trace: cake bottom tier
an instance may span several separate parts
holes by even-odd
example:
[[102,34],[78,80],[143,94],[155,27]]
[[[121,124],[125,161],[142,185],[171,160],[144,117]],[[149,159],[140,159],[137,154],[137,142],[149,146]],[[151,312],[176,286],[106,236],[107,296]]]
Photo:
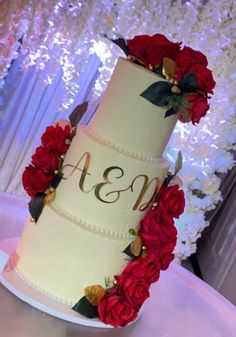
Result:
[[105,287],[105,278],[109,277],[112,281],[114,275],[120,273],[128,262],[127,257],[122,251],[128,246],[132,239],[129,235],[121,237],[114,233],[106,232],[102,232],[95,227],[90,227],[76,219],[64,214],[64,210],[55,208],[56,207],[45,206],[44,210],[37,223],[28,222],[25,227],[16,251],[19,258],[17,266],[17,269],[21,276],[31,285],[49,296],[69,305],[75,304],[84,294],[84,288],[90,285],[99,284]]

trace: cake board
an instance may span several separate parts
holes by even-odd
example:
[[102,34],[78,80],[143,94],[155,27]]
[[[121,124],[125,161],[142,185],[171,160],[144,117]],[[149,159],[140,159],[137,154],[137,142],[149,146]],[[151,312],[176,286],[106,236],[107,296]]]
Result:
[[[106,328],[113,328],[113,326],[102,323],[98,318],[89,319],[72,310],[68,306],[53,299],[42,293],[38,290],[32,287],[24,281],[16,271],[15,269],[8,270],[4,269],[5,266],[10,255],[15,249],[19,239],[17,236],[12,238],[6,239],[0,242],[0,283],[12,293],[23,301],[40,310],[48,314],[63,320],[82,325],[89,327]],[[139,315],[136,320],[130,324],[132,324],[138,320]]]

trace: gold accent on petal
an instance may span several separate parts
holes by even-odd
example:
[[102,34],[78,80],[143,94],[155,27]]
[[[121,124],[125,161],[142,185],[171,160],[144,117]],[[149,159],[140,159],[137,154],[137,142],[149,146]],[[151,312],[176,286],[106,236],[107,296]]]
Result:
[[56,195],[56,191],[54,189],[54,191],[48,194],[44,197],[44,202],[45,204],[50,202],[54,200]]
[[132,241],[130,245],[130,249],[131,253],[135,256],[139,256],[142,248],[142,241],[140,237],[140,236],[137,235],[134,241]]
[[85,296],[86,298],[92,305],[97,306],[100,302],[101,300],[104,296],[106,292],[104,288],[100,285],[93,285],[86,287],[84,290]]
[[175,61],[169,58],[166,58],[166,56],[163,60],[163,67],[162,71],[163,75],[166,79],[173,79],[175,76],[177,66],[176,65]]

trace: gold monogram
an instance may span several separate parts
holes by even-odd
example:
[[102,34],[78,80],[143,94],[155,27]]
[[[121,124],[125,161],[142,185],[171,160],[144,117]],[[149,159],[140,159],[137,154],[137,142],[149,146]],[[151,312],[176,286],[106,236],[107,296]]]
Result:
[[[143,179],[143,183],[140,192],[134,205],[132,209],[142,211],[146,210],[151,204],[156,194],[159,190],[160,186],[160,181],[158,177],[154,177],[150,181],[148,176],[143,174],[136,176],[128,187],[123,189],[111,191],[105,194],[105,198],[114,194],[114,198],[111,200],[107,200],[102,197],[102,192],[105,187],[113,185],[114,181],[112,181],[110,177],[112,172],[116,174],[114,179],[121,179],[124,175],[124,170],[118,166],[111,166],[105,169],[103,173],[103,181],[96,184],[89,189],[85,189],[85,181],[87,176],[91,176],[91,173],[89,173],[89,168],[91,161],[91,155],[89,152],[85,152],[76,164],[77,165],[68,164],[64,165],[62,169],[63,173],[63,179],[66,180],[70,177],[77,171],[81,172],[79,183],[79,187],[81,191],[85,193],[89,193],[94,190],[95,197],[100,201],[104,203],[115,203],[120,197],[122,192],[129,191],[134,192],[135,184],[138,180]],[[154,183],[154,190],[151,199],[142,204],[145,195],[149,189]],[[81,169],[80,164],[82,167]]]

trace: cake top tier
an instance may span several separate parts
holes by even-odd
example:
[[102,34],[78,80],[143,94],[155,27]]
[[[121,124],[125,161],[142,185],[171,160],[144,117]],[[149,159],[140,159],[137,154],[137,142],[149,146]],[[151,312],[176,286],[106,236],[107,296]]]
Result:
[[98,136],[103,138],[113,144],[128,152],[133,152],[147,158],[157,158],[161,157],[177,121],[177,115],[172,115],[165,119],[166,107],[156,106],[140,95],[144,91],[151,85],[156,82],[165,80],[160,76],[146,69],[123,58],[119,58],[108,86],[103,96],[102,101],[95,114],[90,127]]

